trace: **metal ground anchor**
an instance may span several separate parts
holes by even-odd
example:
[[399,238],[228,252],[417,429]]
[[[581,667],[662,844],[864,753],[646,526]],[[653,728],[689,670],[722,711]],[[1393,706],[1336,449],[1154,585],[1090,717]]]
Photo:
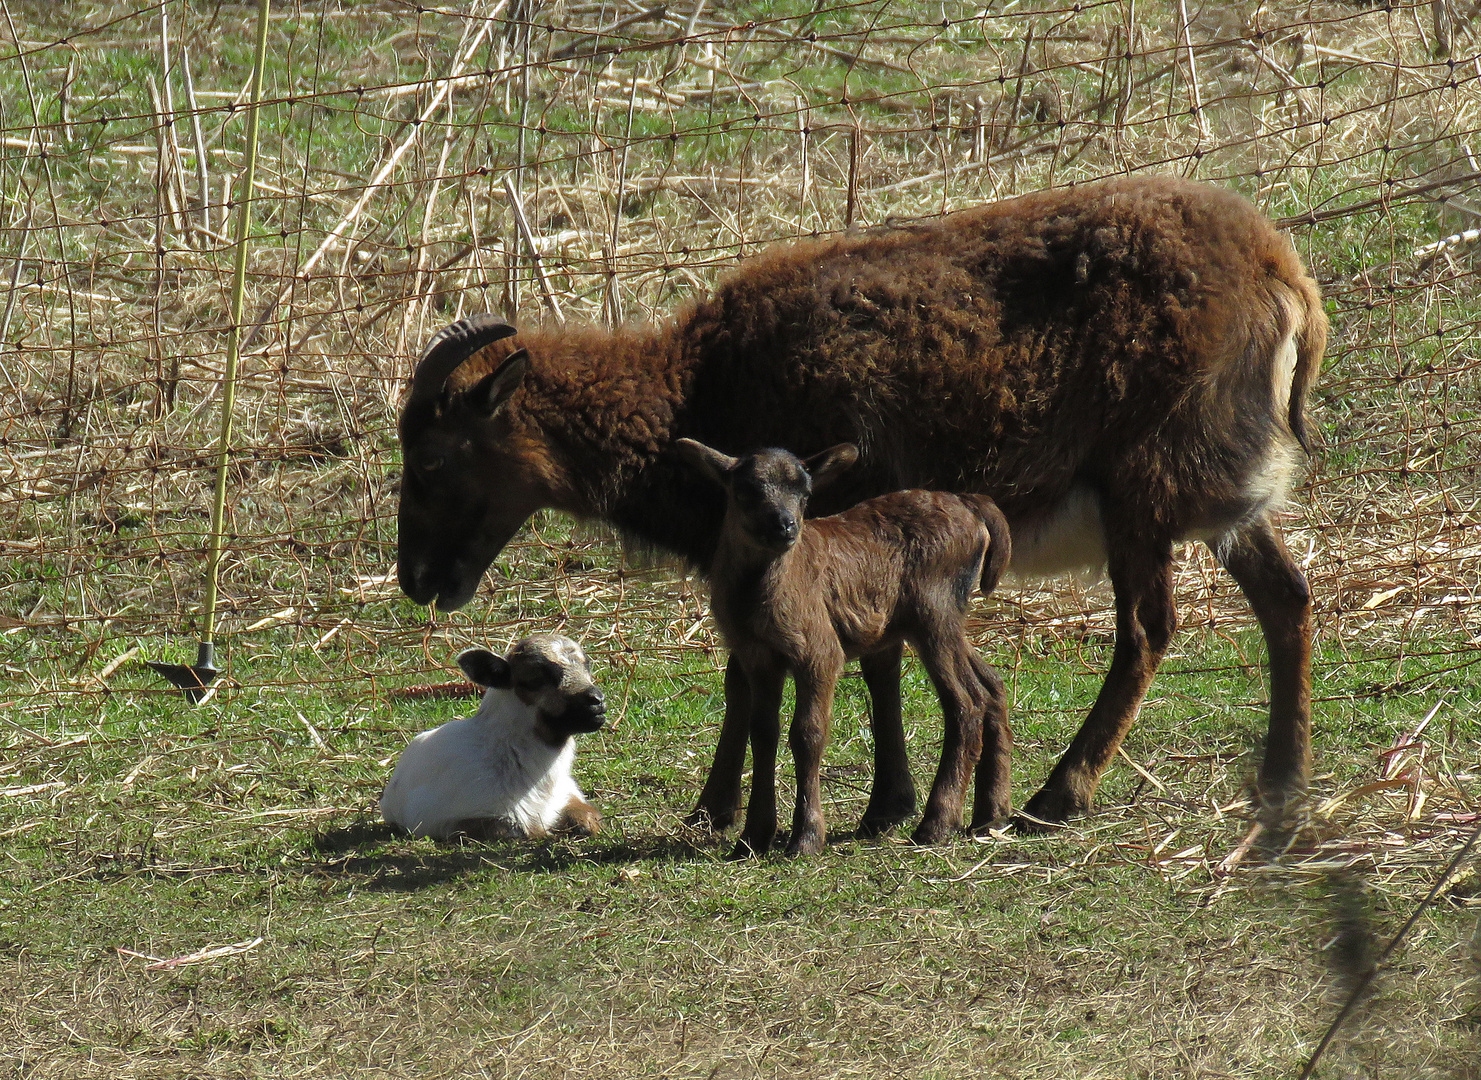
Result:
[[215,663],[214,642],[199,642],[196,662],[192,665],[172,664],[146,661],[147,665],[183,692],[193,704],[201,702],[210,684],[222,673]]

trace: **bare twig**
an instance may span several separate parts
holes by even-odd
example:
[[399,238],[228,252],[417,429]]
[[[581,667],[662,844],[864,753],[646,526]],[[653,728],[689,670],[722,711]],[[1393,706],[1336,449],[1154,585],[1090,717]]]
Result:
[[518,194],[510,178],[506,175],[502,180],[520,233],[528,249],[537,282],[540,287],[543,298],[549,310],[559,321],[564,322],[564,316],[546,277],[539,251],[525,215],[523,206]]
[[197,101],[188,51],[182,48],[180,69],[190,115],[199,191],[200,228],[209,235],[212,229],[208,157],[200,117],[200,109]]

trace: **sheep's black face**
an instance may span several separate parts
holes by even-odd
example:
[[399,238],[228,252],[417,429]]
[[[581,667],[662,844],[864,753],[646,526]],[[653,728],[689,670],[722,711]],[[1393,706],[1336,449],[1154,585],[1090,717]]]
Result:
[[531,462],[512,448],[512,433],[503,407],[526,370],[516,353],[493,373],[464,389],[443,389],[435,398],[409,399],[400,421],[403,467],[398,515],[398,577],[401,588],[415,602],[453,611],[471,600],[486,569],[532,513],[545,503],[533,479]]
[[604,695],[594,682],[587,659],[577,642],[560,635],[539,634],[529,637],[516,644],[508,655],[511,685],[522,701],[535,707],[541,724],[552,737],[561,741],[573,735],[593,732],[605,725],[606,715]]

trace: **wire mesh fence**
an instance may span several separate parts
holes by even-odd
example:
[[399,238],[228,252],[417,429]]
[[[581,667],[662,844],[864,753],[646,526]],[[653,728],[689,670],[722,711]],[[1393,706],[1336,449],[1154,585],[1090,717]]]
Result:
[[[1287,228],[1324,289],[1334,333],[1312,408],[1320,444],[1288,513],[1289,534],[1313,583],[1326,666],[1355,646],[1389,672],[1371,692],[1417,687],[1481,660],[1481,638],[1468,618],[1481,577],[1475,248],[1481,235],[1481,22],[1464,2],[1213,4],[1135,0],[1018,4],[615,2],[279,3],[271,27],[258,183],[240,190],[251,11],[229,4],[96,5],[88,11],[12,0],[4,8],[0,106],[0,614],[11,706],[42,711],[60,695],[103,695],[125,649],[184,648],[201,600],[211,458],[228,322],[231,207],[250,194],[255,207],[222,586],[226,656],[239,667],[267,645],[314,658],[302,680],[419,677],[448,663],[446,640],[503,640],[520,624],[561,624],[615,661],[714,648],[699,591],[670,575],[624,564],[609,538],[543,517],[506,554],[470,612],[437,629],[394,585],[395,408],[416,353],[434,329],[470,311],[501,310],[515,322],[660,320],[750,253],[800,237],[929,216],[1026,191],[1128,172],[1173,172],[1240,190]],[[1033,643],[1103,642],[1114,624],[1104,588],[1076,581],[1007,589],[979,615],[978,640],[1016,642],[1018,663],[1033,664]],[[1205,551],[1190,546],[1180,566],[1183,626],[1216,635],[1250,618]]]

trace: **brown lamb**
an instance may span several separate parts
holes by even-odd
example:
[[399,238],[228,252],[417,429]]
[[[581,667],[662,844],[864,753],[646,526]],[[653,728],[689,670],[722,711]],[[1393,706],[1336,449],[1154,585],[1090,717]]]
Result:
[[[612,524],[632,541],[676,554],[697,570],[711,564],[721,531],[723,494],[680,462],[673,440],[689,436],[731,453],[784,445],[806,455],[847,440],[860,447],[860,463],[815,502],[823,515],[891,490],[929,488],[991,495],[1013,528],[1013,569],[1029,576],[1104,564],[1115,592],[1118,632],[1108,676],[1080,731],[1025,813],[1031,821],[1058,822],[1089,807],[1100,776],[1132,723],[1176,625],[1171,573],[1177,543],[1205,541],[1245,592],[1264,630],[1270,656],[1270,723],[1260,778],[1264,797],[1276,804],[1303,788],[1310,770],[1310,595],[1273,522],[1305,445],[1304,403],[1319,366],[1327,328],[1318,293],[1287,238],[1237,194],[1172,177],[1126,177],[1015,198],[921,224],[781,247],[746,265],[663,326],[523,331],[483,315],[441,331],[418,366],[400,423],[404,463],[398,556],[401,587],[414,600],[454,609],[472,597],[482,573],[532,512],[547,507]],[[722,826],[737,812],[746,735],[744,681],[727,672],[727,721],[697,813]],[[882,772],[871,797],[882,805],[913,803],[913,790],[880,791],[898,778]],[[873,694],[889,697],[888,673],[865,673]]]
[[[961,827],[966,784],[977,769],[973,828],[1005,819],[1009,811],[1011,740],[1003,681],[976,655],[963,628],[971,595],[980,582],[985,595],[995,586],[1011,552],[1005,518],[988,497],[913,490],[880,495],[836,515],[804,522],[807,500],[856,461],[857,448],[845,443],[802,461],[783,449],[766,449],[738,460],[693,440],[680,439],[675,448],[727,493],[727,508],[715,557],[708,570],[712,613],[748,681],[753,777],[745,824],[735,856],[766,852],[776,832],[775,767],[783,686],[788,673],[794,678],[796,705],[789,740],[796,770],[797,798],[788,854],[816,854],[827,838],[819,782],[836,684],[846,659],[884,655],[897,664],[905,641],[914,646],[937,691],[946,725],[941,760],[923,818],[912,837],[917,843],[937,843]],[[859,832],[869,835],[894,822],[865,818]],[[902,742],[895,767],[907,770]]]

